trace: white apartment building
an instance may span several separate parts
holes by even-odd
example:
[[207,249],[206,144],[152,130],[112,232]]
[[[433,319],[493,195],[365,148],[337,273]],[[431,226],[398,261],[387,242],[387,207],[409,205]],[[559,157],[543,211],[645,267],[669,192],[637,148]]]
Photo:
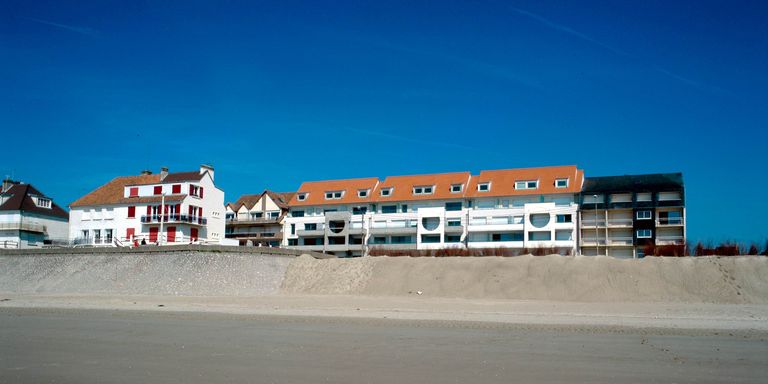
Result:
[[38,247],[55,242],[62,242],[67,240],[68,232],[68,222],[69,214],[59,206],[49,197],[45,195],[31,185],[8,180],[4,180],[0,193],[0,248],[27,248]]
[[224,238],[225,225],[224,206],[224,192],[214,184],[214,168],[203,164],[198,171],[171,173],[164,167],[158,175],[145,170],[141,175],[118,177],[77,200],[70,205],[70,222],[69,239],[78,244],[105,245],[125,245],[144,242],[150,244],[220,243]]
[[555,248],[562,253],[575,254],[577,250],[577,236],[578,196],[584,179],[583,172],[574,166],[485,171],[473,176],[469,172],[408,176],[392,176],[380,181],[374,178],[312,182],[303,183],[289,203],[289,213],[283,222],[283,246],[349,256],[365,254],[374,247],[384,249],[421,250],[451,247],[472,248]]

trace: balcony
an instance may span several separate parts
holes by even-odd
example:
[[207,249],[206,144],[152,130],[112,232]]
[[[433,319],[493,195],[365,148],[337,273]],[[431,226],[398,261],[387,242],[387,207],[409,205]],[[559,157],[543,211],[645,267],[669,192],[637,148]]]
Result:
[[629,218],[609,218],[607,223],[609,228],[610,227],[623,227],[628,228],[633,226],[633,219]]
[[226,218],[226,225],[229,226],[254,225],[279,224],[279,218],[266,218],[262,217],[260,218],[250,217],[248,218]]
[[676,218],[661,218],[657,219],[656,224],[658,226],[683,226],[684,224],[683,218],[679,217],[674,217]]
[[603,246],[607,245],[607,243],[606,239],[602,238],[596,239],[598,240],[591,238],[582,238],[581,242],[581,246],[596,246],[598,245]]
[[46,233],[46,226],[41,224],[31,223],[22,221],[20,222],[6,222],[0,223],[0,230],[16,230],[32,232],[41,233]]
[[160,223],[160,222],[173,224],[174,223],[179,223],[197,225],[207,225],[207,219],[203,217],[194,216],[177,214],[168,214],[166,215],[145,215],[141,216],[141,223],[145,224]]
[[604,219],[599,219],[595,220],[594,218],[583,218],[581,223],[583,228],[584,228],[606,227],[606,220]]
[[235,233],[226,233],[225,236],[227,238],[246,239],[282,239],[282,234],[273,232],[239,232]]
[[607,240],[607,245],[612,246],[632,246],[633,244],[633,237],[629,236],[627,237],[609,237]]
[[657,236],[656,239],[656,244],[659,245],[669,245],[682,244],[684,241],[684,237],[680,235],[676,235],[670,236],[666,235],[668,236]]

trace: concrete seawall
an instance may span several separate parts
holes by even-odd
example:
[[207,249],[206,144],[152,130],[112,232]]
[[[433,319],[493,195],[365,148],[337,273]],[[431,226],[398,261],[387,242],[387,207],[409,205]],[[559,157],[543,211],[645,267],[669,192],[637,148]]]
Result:
[[180,295],[198,296],[221,295],[246,296],[278,293],[287,266],[298,253],[276,249],[181,246],[177,247],[149,247],[132,250],[126,249],[66,249],[3,251],[0,255],[0,292],[49,294]]

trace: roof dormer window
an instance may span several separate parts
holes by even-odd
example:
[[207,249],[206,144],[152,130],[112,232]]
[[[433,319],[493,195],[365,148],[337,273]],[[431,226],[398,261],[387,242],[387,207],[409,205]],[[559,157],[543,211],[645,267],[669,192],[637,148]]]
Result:
[[555,187],[558,188],[567,188],[568,186],[568,178],[559,178],[555,180]]
[[526,180],[522,181],[516,181],[515,185],[515,189],[518,190],[533,190],[538,188],[538,180]]
[[369,196],[370,189],[362,189],[362,190],[358,190],[358,197],[361,198],[365,198]]
[[41,197],[37,197],[39,198],[36,198],[36,204],[38,207],[50,209],[52,204],[51,200],[46,198]]
[[300,201],[305,201],[307,197],[308,194],[306,193],[298,193],[297,196],[297,200]]
[[325,192],[325,199],[328,200],[336,200],[341,199],[344,193],[344,191],[329,191]]
[[463,188],[463,184],[452,184],[450,188],[450,192],[453,193],[458,193],[462,192]]
[[481,182],[483,183],[478,183],[477,187],[477,191],[482,192],[486,192],[490,191],[490,182]]
[[391,196],[393,191],[393,187],[390,187],[386,188],[382,188],[380,192],[381,196],[386,197]]
[[419,186],[413,188],[413,194],[416,195],[428,195],[433,193],[434,187],[435,186]]

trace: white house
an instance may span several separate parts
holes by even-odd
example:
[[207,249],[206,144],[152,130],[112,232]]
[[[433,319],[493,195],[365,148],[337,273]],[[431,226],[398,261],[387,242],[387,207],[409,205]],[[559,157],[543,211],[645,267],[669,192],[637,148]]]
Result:
[[51,242],[67,240],[68,232],[68,213],[54,202],[51,198],[45,195],[31,185],[8,180],[4,180],[0,193],[0,248],[23,248],[38,247]]
[[226,204],[226,238],[235,240],[240,245],[266,246],[279,247],[282,237],[282,222],[288,211],[288,202],[293,197],[293,193],[281,193],[265,190],[261,194],[243,195],[234,203]]
[[198,171],[171,173],[164,167],[158,175],[145,170],[140,175],[118,177],[77,200],[70,205],[70,239],[76,243],[85,244],[125,245],[144,242],[153,244],[220,243],[224,238],[225,223],[224,210],[224,192],[214,184],[214,168],[203,164]]
[[472,248],[556,248],[560,253],[576,254],[577,247],[578,196],[584,180],[584,172],[573,166],[483,171],[478,176],[465,172],[441,174],[387,177],[383,182],[375,178],[311,182],[303,183],[289,203],[290,209],[283,226],[283,246],[332,253],[339,255],[363,255],[373,247],[388,249],[436,249],[449,247]]

